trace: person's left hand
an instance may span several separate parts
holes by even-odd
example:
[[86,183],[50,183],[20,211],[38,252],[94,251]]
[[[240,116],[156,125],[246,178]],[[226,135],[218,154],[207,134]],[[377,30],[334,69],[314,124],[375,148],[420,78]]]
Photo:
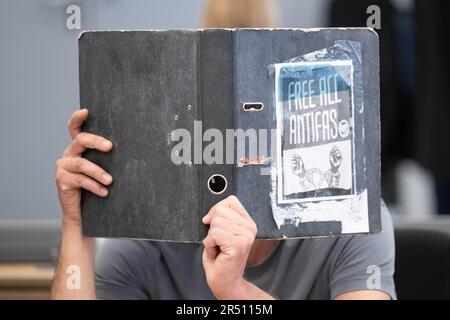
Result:
[[210,228],[207,235],[203,241],[204,247],[203,255],[202,259],[208,285],[217,299],[234,299],[239,297],[239,292],[245,289],[248,284],[243,276],[249,254],[255,239],[257,232],[257,226],[236,196],[230,196],[212,207],[208,213],[202,220],[204,224],[209,224]]

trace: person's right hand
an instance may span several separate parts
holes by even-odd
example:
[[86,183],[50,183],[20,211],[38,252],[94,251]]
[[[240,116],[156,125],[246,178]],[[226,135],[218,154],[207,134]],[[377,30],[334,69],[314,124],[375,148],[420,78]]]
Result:
[[106,153],[112,149],[112,143],[103,137],[85,132],[81,132],[81,126],[88,116],[88,109],[82,109],[74,113],[67,124],[72,139],[71,143],[64,152],[61,158],[56,161],[56,175],[55,179],[57,185],[59,198],[63,212],[63,219],[67,219],[71,222],[80,223],[81,219],[80,214],[81,188],[85,189],[99,196],[104,197],[108,195],[108,190],[105,186],[112,184],[112,177],[103,169],[97,165],[80,156],[88,149],[95,149]]

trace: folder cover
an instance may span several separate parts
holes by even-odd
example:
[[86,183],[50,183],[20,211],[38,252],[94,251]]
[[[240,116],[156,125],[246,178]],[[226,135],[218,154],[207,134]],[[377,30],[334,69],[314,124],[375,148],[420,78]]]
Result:
[[100,198],[86,191],[82,193],[82,227],[84,236],[131,238],[191,242],[200,242],[206,235],[208,228],[200,220],[215,203],[232,194],[237,196],[258,226],[257,239],[297,238],[381,232],[380,203],[379,74],[378,37],[373,30],[365,28],[326,28],[322,29],[222,29],[119,31],[84,31],[79,38],[80,105],[89,109],[89,117],[82,129],[111,140],[114,146],[110,154],[89,150],[83,155],[109,172],[115,178],[107,198]]

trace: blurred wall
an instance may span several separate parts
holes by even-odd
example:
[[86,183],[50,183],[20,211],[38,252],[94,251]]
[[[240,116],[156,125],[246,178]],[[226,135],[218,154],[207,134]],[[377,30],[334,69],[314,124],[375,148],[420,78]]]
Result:
[[[81,1],[59,0],[1,0],[0,5],[0,117],[0,219],[50,219],[59,217],[59,208],[54,181],[54,170],[55,162],[69,142],[69,138],[65,125],[72,112],[79,107],[78,93],[77,36],[80,30],[68,30],[66,26],[66,7],[75,3],[81,7],[81,29],[104,29],[197,28],[201,20],[205,0],[87,0]],[[279,0],[281,27],[318,27],[326,24],[326,10],[329,0]]]

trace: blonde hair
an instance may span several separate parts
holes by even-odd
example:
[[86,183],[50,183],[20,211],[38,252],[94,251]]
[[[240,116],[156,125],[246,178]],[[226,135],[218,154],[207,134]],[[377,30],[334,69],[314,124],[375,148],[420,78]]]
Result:
[[278,12],[276,4],[273,0],[209,0],[206,7],[202,24],[203,28],[272,28],[277,26],[278,18]]

